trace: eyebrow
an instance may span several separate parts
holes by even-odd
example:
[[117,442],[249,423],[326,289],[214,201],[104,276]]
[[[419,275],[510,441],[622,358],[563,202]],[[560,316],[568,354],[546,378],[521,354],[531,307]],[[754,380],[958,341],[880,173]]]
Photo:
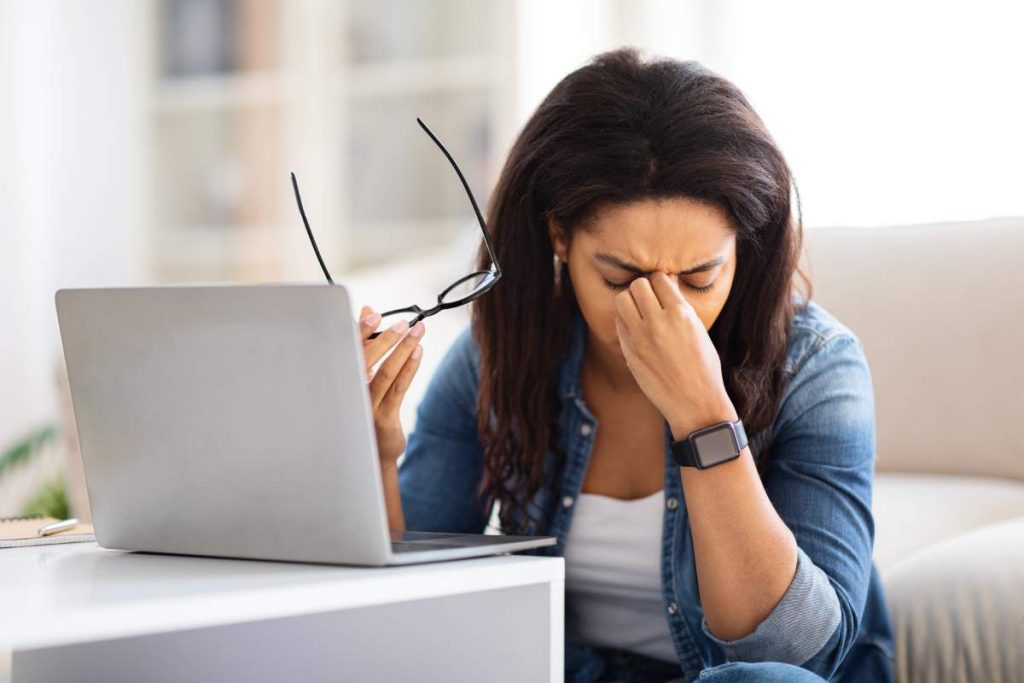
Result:
[[[594,258],[605,263],[634,273],[640,275],[647,276],[651,271],[646,271],[636,265],[624,261],[610,254],[604,253],[597,253]],[[724,261],[724,257],[718,257],[678,273],[678,275],[690,275],[710,270],[719,265]]]

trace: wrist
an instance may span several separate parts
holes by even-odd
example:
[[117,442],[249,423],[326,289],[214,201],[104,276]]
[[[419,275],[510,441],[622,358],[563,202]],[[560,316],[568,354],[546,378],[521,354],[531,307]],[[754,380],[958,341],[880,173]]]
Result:
[[704,412],[698,417],[691,415],[685,418],[679,417],[667,421],[671,431],[673,441],[680,441],[687,438],[691,433],[699,429],[723,422],[735,422],[740,418],[731,401],[727,401],[715,408]]

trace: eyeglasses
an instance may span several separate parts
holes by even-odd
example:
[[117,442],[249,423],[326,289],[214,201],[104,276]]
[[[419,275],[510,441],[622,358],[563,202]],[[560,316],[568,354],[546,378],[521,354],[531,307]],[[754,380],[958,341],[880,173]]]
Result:
[[[430,308],[424,309],[417,305],[391,310],[381,314],[383,320],[391,316],[408,313],[416,314],[409,322],[410,327],[420,321],[441,311],[462,306],[478,298],[491,289],[500,279],[502,275],[486,225],[477,203],[461,170],[449,152],[418,116],[417,122],[442,151],[457,173],[466,191],[480,225],[485,246],[492,264],[491,270],[476,271],[457,280],[450,285],[437,296],[437,304]],[[335,284],[325,265],[312,232],[304,210],[295,174],[290,173],[295,196],[306,231],[321,268],[330,284]],[[381,331],[372,333],[368,338],[374,339],[390,326],[382,324]]]

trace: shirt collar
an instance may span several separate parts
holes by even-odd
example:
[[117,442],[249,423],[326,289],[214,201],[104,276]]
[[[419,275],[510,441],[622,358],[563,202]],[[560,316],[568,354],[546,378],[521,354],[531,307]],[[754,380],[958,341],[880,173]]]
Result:
[[578,307],[573,307],[574,311],[572,324],[573,328],[569,348],[569,352],[560,369],[559,396],[564,399],[577,397],[581,396],[581,385],[580,378],[582,361],[584,353],[587,327],[585,321]]

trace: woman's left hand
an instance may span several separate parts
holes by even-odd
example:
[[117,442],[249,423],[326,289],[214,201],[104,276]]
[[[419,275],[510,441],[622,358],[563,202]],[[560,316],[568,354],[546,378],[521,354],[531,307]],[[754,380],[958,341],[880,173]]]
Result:
[[692,431],[719,422],[739,419],[724,386],[720,358],[697,312],[667,274],[659,271],[649,276],[634,279],[629,288],[615,297],[616,313],[615,322],[620,346],[628,366],[642,391],[664,416],[672,430],[674,440],[684,438]]

